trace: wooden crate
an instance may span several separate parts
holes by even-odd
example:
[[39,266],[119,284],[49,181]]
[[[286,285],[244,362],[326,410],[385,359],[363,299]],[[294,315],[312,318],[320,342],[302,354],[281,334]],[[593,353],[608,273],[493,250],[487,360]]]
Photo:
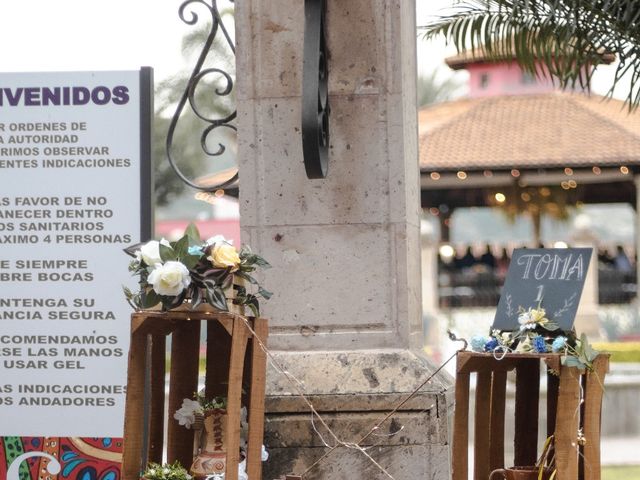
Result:
[[[560,480],[600,480],[600,440],[601,410],[604,379],[608,369],[609,355],[600,354],[593,363],[594,371],[581,374],[577,368],[562,367],[560,354],[509,354],[499,361],[492,354],[463,351],[458,354],[456,371],[455,410],[452,460],[453,480],[468,480],[469,403],[470,374],[477,375],[475,402],[474,448],[474,480],[487,480],[492,470],[504,467],[505,423],[505,405],[507,372],[516,370],[515,401],[514,465],[534,465],[539,455],[537,450],[538,434],[538,412],[540,385],[540,367],[542,359],[547,367],[547,436],[555,435],[556,478]],[[578,428],[582,428],[587,441],[584,446],[579,446],[577,440]],[[580,405],[581,387],[584,392],[584,402]]]
[[[264,427],[264,409],[266,362],[266,354],[259,346],[243,319],[230,314],[204,311],[172,311],[168,312],[140,311],[132,314],[128,377],[125,413],[124,450],[122,473],[124,480],[138,480],[148,461],[161,463],[165,442],[164,435],[166,338],[171,335],[171,353],[168,408],[167,461],[171,463],[177,460],[188,469],[193,461],[194,431],[179,425],[172,415],[180,407],[184,398],[192,398],[198,387],[200,352],[201,325],[205,324],[207,330],[205,393],[207,398],[223,395],[228,397],[227,467],[226,480],[237,480],[239,455],[241,404],[247,405],[249,423],[247,461],[247,473],[251,480],[261,480],[261,451]],[[265,342],[268,334],[267,320],[260,318],[249,318],[249,324],[258,337]]]

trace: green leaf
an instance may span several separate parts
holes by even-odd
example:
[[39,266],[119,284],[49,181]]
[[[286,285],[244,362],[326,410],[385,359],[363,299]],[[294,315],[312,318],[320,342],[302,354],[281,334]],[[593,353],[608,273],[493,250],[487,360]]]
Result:
[[147,309],[151,308],[161,302],[161,298],[154,290],[150,290],[141,294],[141,302],[142,308]]
[[177,257],[176,253],[172,248],[161,243],[159,245],[159,249],[160,257],[163,262],[172,261],[176,261]]
[[125,248],[124,251],[125,253],[135,258],[136,256],[136,252],[140,250],[144,243],[138,243]]
[[208,303],[217,308],[221,310],[228,311],[228,307],[226,299],[223,291],[218,287],[213,288],[206,288],[206,296]]
[[191,309],[195,309],[204,302],[204,300],[201,289],[196,287],[191,289]]
[[259,287],[258,293],[266,300],[269,300],[272,296],[273,295],[272,292],[268,291],[262,287]]
[[236,273],[235,271],[235,275],[247,281],[251,284],[257,285],[259,283],[255,279],[246,273],[241,271],[237,271]]
[[182,257],[182,263],[188,268],[186,269],[192,270],[198,263],[200,259],[200,257],[196,255],[191,255],[187,254],[187,255]]
[[185,231],[185,236],[189,237],[190,245],[196,245],[198,246],[202,244],[202,241],[200,233],[198,229],[194,223],[190,223],[187,227]]
[[181,259],[188,255],[189,241],[189,237],[185,235],[176,242],[172,243],[173,248],[177,259]]
[[563,356],[561,361],[562,365],[569,367],[577,367],[582,368],[582,364],[579,360],[579,359],[573,356]]

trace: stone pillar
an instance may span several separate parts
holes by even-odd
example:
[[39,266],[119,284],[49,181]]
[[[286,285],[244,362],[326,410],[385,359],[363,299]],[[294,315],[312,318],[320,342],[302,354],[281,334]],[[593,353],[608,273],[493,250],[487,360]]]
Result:
[[439,305],[439,299],[438,288],[439,284],[438,257],[438,253],[439,241],[437,233],[432,224],[428,221],[423,219],[421,222],[421,253],[422,275],[422,314],[425,342],[433,354],[438,353],[442,338],[438,323]]
[[[269,345],[288,372],[301,381],[314,406],[325,416],[343,442],[357,442],[381,416],[429,376],[433,368],[418,352],[422,341],[420,267],[420,191],[417,147],[415,2],[411,0],[329,0],[327,19],[331,113],[330,124],[331,137],[329,175],[323,180],[307,180],[303,163],[300,128],[303,51],[304,2],[300,0],[248,0],[236,3],[237,75],[241,223],[243,239],[273,264],[261,280],[275,294],[263,309],[270,322]],[[378,445],[367,452],[396,478],[448,478],[447,414],[449,379],[439,376],[366,442],[365,446]],[[314,429],[308,409],[287,379],[271,369],[268,376],[266,442],[272,456],[265,468],[265,480],[287,473],[301,473],[328,450]],[[388,478],[359,451],[342,446],[304,478]]]
[[600,323],[598,314],[599,304],[598,271],[598,244],[596,236],[593,231],[591,221],[587,215],[578,215],[574,222],[572,235],[573,239],[573,247],[592,248],[593,250],[579,306],[576,314],[575,327],[578,335],[585,333],[592,342],[601,339]]

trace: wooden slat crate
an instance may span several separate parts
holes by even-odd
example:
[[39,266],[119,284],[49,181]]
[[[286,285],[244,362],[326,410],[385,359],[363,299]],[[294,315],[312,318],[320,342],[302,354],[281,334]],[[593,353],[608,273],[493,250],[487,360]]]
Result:
[[[539,455],[537,450],[538,434],[538,411],[540,387],[540,365],[542,359],[547,367],[547,436],[555,435],[556,478],[562,480],[600,480],[600,425],[604,378],[608,370],[609,356],[601,353],[593,363],[593,372],[580,373],[578,369],[561,366],[560,354],[508,354],[499,361],[492,354],[463,351],[458,354],[456,371],[455,410],[452,460],[453,480],[465,480],[469,479],[468,460],[470,388],[470,375],[477,375],[476,390],[474,406],[475,412],[473,461],[474,467],[473,480],[487,480],[491,471],[504,467],[505,402],[508,371],[516,370],[515,395],[514,464],[520,466],[534,465]],[[579,427],[587,440],[585,446],[579,446],[577,440]],[[582,387],[585,401],[580,405]]]
[[[148,461],[161,463],[165,442],[163,429],[165,420],[165,357],[166,337],[171,335],[171,353],[168,408],[168,425],[166,443],[168,463],[178,461],[188,469],[193,460],[194,431],[179,425],[172,414],[180,408],[184,398],[192,398],[198,387],[201,323],[205,322],[207,333],[205,387],[205,397],[227,396],[228,431],[226,440],[227,464],[226,480],[237,480],[239,457],[241,405],[246,404],[248,415],[247,473],[251,480],[261,480],[261,451],[264,428],[264,407],[266,364],[266,355],[243,320],[231,314],[205,311],[176,311],[167,312],[143,311],[133,313],[131,319],[131,340],[125,413],[123,472],[123,480],[138,480]],[[249,325],[261,340],[266,341],[268,330],[267,320],[261,318],[249,318]],[[147,403],[145,408],[145,381]]]

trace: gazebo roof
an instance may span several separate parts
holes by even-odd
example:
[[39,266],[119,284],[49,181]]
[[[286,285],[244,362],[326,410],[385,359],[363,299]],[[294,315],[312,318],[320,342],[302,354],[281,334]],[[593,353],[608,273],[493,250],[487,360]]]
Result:
[[553,92],[548,94],[503,96],[461,100],[439,104],[421,109],[419,113],[420,137],[420,167],[423,172],[490,170],[595,167],[640,165],[640,112],[629,113],[623,102],[592,95]]

